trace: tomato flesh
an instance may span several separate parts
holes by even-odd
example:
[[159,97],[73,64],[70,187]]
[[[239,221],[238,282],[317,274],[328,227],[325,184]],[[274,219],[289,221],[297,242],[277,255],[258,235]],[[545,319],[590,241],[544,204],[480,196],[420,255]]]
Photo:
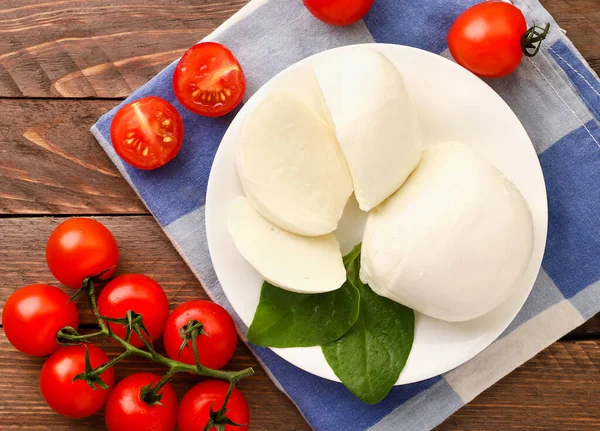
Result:
[[[109,368],[99,377],[110,387],[106,389],[98,387],[94,390],[83,380],[72,381],[75,376],[85,371],[85,347],[81,345],[62,347],[50,356],[43,365],[40,376],[40,387],[42,395],[51,408],[62,415],[73,418],[81,418],[89,416],[99,411],[104,405],[114,384],[115,378],[114,366]],[[91,344],[87,344],[91,365],[94,369],[106,363],[110,360],[101,349]]]
[[2,313],[2,323],[5,334],[10,343],[17,349],[26,354],[34,356],[46,356],[60,348],[56,340],[56,333],[66,325],[77,329],[79,322],[79,316],[76,304],[70,301],[70,297],[58,288],[44,284],[34,284],[22,288],[13,293],[7,300]]
[[201,42],[188,50],[181,58],[175,69],[173,77],[173,86],[176,97],[186,108],[193,112],[204,116],[213,117],[219,116],[229,113],[241,102],[246,90],[246,82],[244,73],[241,66],[230,50],[220,44],[212,42]]
[[177,417],[177,398],[174,390],[168,382],[159,391],[160,398],[159,403],[150,405],[143,401],[140,395],[143,387],[157,383],[162,377],[151,373],[137,373],[129,376],[119,382],[110,395],[106,405],[105,414],[106,425],[109,431],[173,431],[176,425]]
[[[142,315],[143,323],[153,341],[157,340],[162,333],[169,314],[169,305],[167,297],[164,291],[158,283],[149,277],[137,274],[126,274],[115,278],[104,287],[98,298],[98,308],[102,316],[113,318],[125,318],[128,309]],[[108,322],[110,329],[117,335],[123,339],[126,335],[126,327],[117,323]],[[130,341],[134,346],[140,347],[144,344],[137,334],[132,334]]]
[[374,4],[374,0],[303,0],[305,6],[316,18],[328,24],[338,26],[343,26],[352,24],[364,17]]
[[[178,415],[178,426],[180,431],[196,431],[204,429],[209,419],[210,410],[217,411],[222,407],[229,385],[227,382],[214,380],[206,380],[194,386],[191,390],[186,393],[181,402]],[[234,388],[226,406],[227,410],[226,415],[229,419],[240,426],[226,425],[223,431],[247,431],[250,419],[250,416],[247,402],[241,392],[236,388]]]
[[471,7],[458,17],[452,26],[448,34],[448,45],[453,58],[461,65],[480,77],[493,78],[503,77],[513,72],[521,62],[523,55],[521,44],[521,39],[527,30],[526,20],[522,12],[516,7],[511,4],[503,2],[484,2]]
[[148,96],[123,106],[115,115],[111,124],[111,141],[116,152],[125,162],[139,169],[148,170],[159,168],[173,159],[180,150],[183,137],[183,123],[181,117],[175,108],[168,102],[160,97]]
[[208,368],[220,369],[230,360],[234,353],[237,342],[237,335],[234,323],[231,317],[222,306],[206,300],[195,300],[180,305],[172,312],[166,323],[163,337],[165,348],[169,357],[191,365],[195,364],[191,340],[186,347],[179,353],[183,340],[180,333],[180,329],[192,320],[202,323],[204,332],[208,335],[200,335],[196,340],[200,363]]
[[85,278],[101,274],[101,279],[107,279],[114,273],[118,262],[118,247],[115,239],[111,232],[103,225],[95,220],[87,218],[72,218],[61,223],[52,233],[49,238],[46,249],[46,258],[48,266],[53,275],[62,283],[74,289],[80,288]]

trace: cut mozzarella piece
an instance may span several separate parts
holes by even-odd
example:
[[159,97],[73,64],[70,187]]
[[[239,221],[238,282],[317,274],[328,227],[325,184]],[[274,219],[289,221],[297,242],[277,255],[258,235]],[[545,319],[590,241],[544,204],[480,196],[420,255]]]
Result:
[[281,229],[274,225],[257,213],[244,197],[236,197],[229,208],[229,232],[239,252],[269,283],[289,291],[300,293],[321,293],[336,290],[346,281],[346,274],[338,241],[332,233],[317,237],[307,237],[294,234]]
[[432,317],[448,321],[462,321],[472,319],[489,312],[507,298],[516,280],[527,268],[533,248],[533,226],[531,213],[525,199],[513,184],[496,168],[476,155],[469,147],[456,143],[446,143],[428,147],[424,152],[419,166],[396,193],[369,214],[363,237],[361,265],[361,279],[377,293]]
[[326,121],[317,117],[306,105],[290,94],[283,92],[274,92],[265,98],[256,108],[247,120],[242,133],[242,139],[237,156],[238,172],[247,197],[253,206],[262,216],[281,228],[300,235],[317,236],[333,232],[336,228],[346,203],[353,190],[352,181],[347,164],[336,140],[333,129]]
[[[329,111],[326,105],[314,71],[309,65],[307,67],[296,69],[291,72],[292,76],[282,82],[275,87],[274,91],[284,91],[295,97],[304,104],[318,117],[333,126],[333,124],[329,115]],[[293,86],[288,85],[291,81],[295,82]]]
[[418,164],[422,150],[416,112],[408,94],[402,77],[394,65],[382,54],[373,50],[358,47],[351,49],[345,49],[315,66],[316,75],[335,128],[337,138],[348,163],[352,177],[356,196],[362,210],[367,212],[381,203],[398,189]]

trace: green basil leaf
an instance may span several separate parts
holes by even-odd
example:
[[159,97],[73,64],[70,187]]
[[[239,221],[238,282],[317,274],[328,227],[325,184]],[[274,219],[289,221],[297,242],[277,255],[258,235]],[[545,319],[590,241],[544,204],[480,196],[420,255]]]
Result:
[[366,285],[361,282],[359,277],[360,263],[358,258],[348,267],[348,280],[358,289],[360,296],[360,312],[356,322],[344,336],[337,340],[323,345],[322,350],[328,363],[343,383],[353,394],[366,403],[375,404],[382,400],[389,392],[396,382],[406,362],[413,344],[415,318],[413,310],[376,294]]
[[346,269],[348,269],[350,265],[352,265],[355,261],[360,255],[361,251],[361,243],[360,243],[354,247],[347,255],[343,257],[343,262]]
[[248,340],[257,345],[269,347],[304,347],[320,345],[333,341],[343,336],[355,322],[359,313],[359,294],[357,288],[347,281],[339,289],[330,292],[317,294],[301,294],[287,291],[274,286],[267,282],[263,284],[259,303],[247,335]]

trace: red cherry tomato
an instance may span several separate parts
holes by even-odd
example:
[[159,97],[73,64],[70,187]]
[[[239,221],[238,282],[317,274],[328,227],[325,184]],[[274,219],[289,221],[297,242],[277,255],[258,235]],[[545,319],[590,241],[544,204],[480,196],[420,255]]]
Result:
[[[191,431],[204,430],[209,418],[210,410],[217,411],[222,407],[229,385],[227,382],[214,380],[206,380],[194,386],[191,390],[186,393],[181,402],[178,417],[178,426],[180,431]],[[247,403],[244,397],[240,391],[234,388],[228,401],[226,416],[233,422],[242,426],[225,425],[224,431],[247,431],[250,417]]]
[[[124,318],[128,310],[132,310],[137,313],[142,315],[143,323],[154,342],[162,333],[169,314],[169,305],[167,297],[164,291],[158,283],[149,277],[137,274],[126,274],[115,278],[104,287],[98,298],[98,305],[99,311],[102,316],[114,318]],[[108,322],[109,326],[114,333],[122,338],[126,337],[126,330],[123,325]],[[134,333],[130,340],[131,344],[138,347],[142,346],[144,342]]]
[[468,9],[458,17],[452,26],[448,34],[448,43],[451,54],[458,63],[472,72],[482,77],[495,78],[506,76],[515,70],[520,63],[523,56],[523,51],[521,45],[521,39],[527,30],[527,24],[522,12],[510,3],[491,1],[478,4]]
[[303,0],[304,4],[313,15],[320,20],[328,24],[338,26],[343,26],[352,24],[364,17],[373,5],[375,0]]
[[[85,371],[85,347],[81,345],[74,346],[62,347],[50,356],[43,365],[40,376],[40,388],[43,396],[50,407],[57,412],[65,416],[73,418],[81,418],[89,416],[99,411],[104,405],[114,384],[115,376],[113,366],[100,375],[100,379],[109,386],[109,390],[98,387],[94,390],[83,380],[72,381],[75,376]],[[87,344],[91,366],[95,368],[108,362],[109,358],[102,350],[92,344]]]
[[166,323],[163,337],[165,348],[169,357],[188,364],[195,364],[191,340],[179,355],[179,353],[183,340],[179,330],[193,320],[200,322],[206,335],[200,335],[197,339],[197,348],[201,364],[209,368],[220,369],[230,360],[234,353],[237,341],[237,336],[235,326],[231,317],[224,308],[212,302],[205,300],[195,300],[180,305],[170,315]]
[[46,247],[46,260],[52,274],[62,283],[72,288],[80,288],[84,279],[102,273],[101,279],[107,279],[114,273],[118,260],[118,249],[116,241],[111,232],[103,225],[95,220],[87,218],[72,218],[61,223],[51,234]]
[[173,159],[180,150],[183,138],[183,123],[181,117],[175,108],[168,102],[160,97],[148,96],[123,106],[115,115],[111,124],[111,141],[116,152],[125,162],[139,169],[148,170],[159,168]]
[[2,324],[7,338],[14,347],[25,354],[36,356],[45,356],[57,350],[59,346],[56,340],[56,334],[62,327],[69,326],[77,329],[79,322],[79,315],[76,305],[69,301],[69,296],[56,287],[44,284],[35,284],[21,288],[13,293],[7,300],[2,313]]
[[157,383],[162,377],[151,373],[137,373],[129,376],[119,382],[110,395],[106,405],[105,414],[106,425],[109,431],[173,431],[176,425],[177,417],[177,397],[171,385],[167,383],[159,390],[160,400],[151,405],[144,401],[141,396],[142,389],[146,386]]
[[173,86],[176,97],[187,109],[200,115],[211,117],[221,116],[231,111],[242,101],[246,88],[246,80],[241,66],[230,50],[220,44],[212,42],[202,42],[189,49],[181,58],[175,69],[173,77]]

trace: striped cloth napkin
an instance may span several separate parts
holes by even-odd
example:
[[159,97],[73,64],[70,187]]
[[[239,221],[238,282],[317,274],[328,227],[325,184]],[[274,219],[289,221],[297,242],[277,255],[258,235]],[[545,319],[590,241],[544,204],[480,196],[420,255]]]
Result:
[[[539,55],[532,59],[525,59],[517,72],[506,78],[488,82],[511,107],[523,123],[537,150],[546,181],[549,204],[549,232],[543,265],[531,295],[516,319],[499,339],[469,362],[443,375],[422,382],[394,388],[385,400],[372,406],[363,403],[350,394],[341,384],[316,377],[296,368],[265,348],[250,346],[276,385],[291,398],[313,428],[320,431],[430,430],[491,385],[600,310],[600,229],[597,222],[600,209],[600,82],[545,9],[535,0],[519,0],[515,2],[531,23],[552,23],[551,31]],[[247,99],[272,76],[301,59],[327,49],[356,43],[377,42],[410,45],[449,57],[445,35],[457,16],[477,0],[378,0],[364,20],[349,27],[337,28],[321,23],[309,14],[300,0],[253,0],[205,39],[222,43],[231,49],[243,66],[247,77]],[[92,132],[123,175],[136,191],[199,279],[210,297],[233,313],[242,336],[246,330],[225,297],[211,265],[205,233],[205,191],[215,151],[235,113],[219,118],[204,118],[187,111],[175,98],[171,83],[173,63],[129,97],[124,103],[149,95],[157,95],[171,102],[183,116],[185,137],[180,154],[164,168],[149,172],[137,170],[123,163],[115,153],[110,142],[110,123],[119,106],[99,119]]]

